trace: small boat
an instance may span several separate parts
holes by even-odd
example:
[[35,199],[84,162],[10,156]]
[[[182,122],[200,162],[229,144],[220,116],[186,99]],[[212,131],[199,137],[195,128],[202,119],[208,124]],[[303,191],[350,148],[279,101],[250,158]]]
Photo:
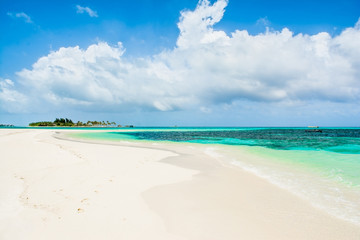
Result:
[[305,130],[305,132],[321,132],[322,134],[322,130],[317,128],[320,128],[317,126],[308,126],[308,129]]

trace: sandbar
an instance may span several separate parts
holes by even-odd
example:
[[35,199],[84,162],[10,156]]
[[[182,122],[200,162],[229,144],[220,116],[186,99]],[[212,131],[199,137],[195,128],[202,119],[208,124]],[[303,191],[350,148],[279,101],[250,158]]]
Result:
[[0,239],[189,239],[193,240],[234,239],[360,239],[360,226],[334,217],[314,207],[304,200],[240,168],[218,159],[207,152],[209,146],[196,144],[175,144],[167,143],[98,141],[65,137],[67,132],[76,130],[40,129],[0,129]]

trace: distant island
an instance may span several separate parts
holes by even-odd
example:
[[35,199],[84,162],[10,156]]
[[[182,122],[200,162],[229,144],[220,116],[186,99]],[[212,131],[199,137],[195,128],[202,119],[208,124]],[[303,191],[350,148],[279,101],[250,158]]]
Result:
[[10,124],[0,124],[0,127],[14,127],[14,125]]
[[[124,126],[120,125],[119,126],[116,122],[102,121],[89,121],[85,122],[77,121],[75,124],[71,119],[65,118],[56,118],[54,122],[48,121],[35,122],[29,123],[30,128],[31,127],[122,127]],[[125,127],[135,127],[132,125],[126,125]]]

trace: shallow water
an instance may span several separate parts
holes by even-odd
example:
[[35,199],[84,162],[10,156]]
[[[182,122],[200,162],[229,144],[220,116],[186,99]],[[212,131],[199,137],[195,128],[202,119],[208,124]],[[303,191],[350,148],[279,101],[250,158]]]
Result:
[[[150,129],[134,129],[128,132],[100,132],[76,133],[77,137],[101,139],[106,140],[131,140],[184,142],[206,144],[211,147],[225,146],[229,154],[227,156],[232,163],[300,196],[309,201],[315,206],[323,209],[331,214],[360,225],[360,128],[326,128],[319,132],[308,132],[306,128],[179,128],[168,128]],[[257,157],[249,160],[240,157],[241,151]]]

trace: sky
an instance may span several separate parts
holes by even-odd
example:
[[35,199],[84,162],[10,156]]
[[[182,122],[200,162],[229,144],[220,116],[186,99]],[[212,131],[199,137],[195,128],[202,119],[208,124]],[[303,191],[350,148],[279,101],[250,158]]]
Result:
[[296,1],[274,0],[211,0],[156,0],[113,1],[107,0],[56,0],[52,1],[38,0],[29,1],[11,0],[0,0],[0,123],[25,126],[34,121],[51,121],[59,117],[70,118],[75,121],[102,120],[138,126],[304,126],[312,125],[327,126],[360,126],[360,0],[311,0]]

